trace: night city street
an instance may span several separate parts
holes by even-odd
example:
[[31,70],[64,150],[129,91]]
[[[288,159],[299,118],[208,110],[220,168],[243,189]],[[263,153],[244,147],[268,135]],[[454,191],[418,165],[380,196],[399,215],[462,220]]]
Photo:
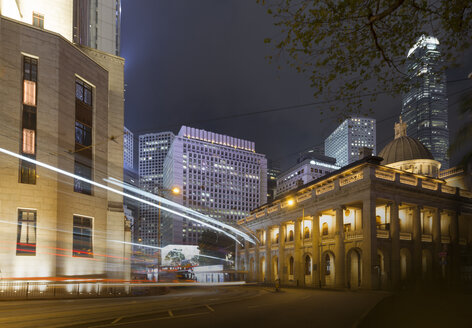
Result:
[[99,327],[219,328],[242,327],[439,328],[472,327],[472,0],[0,0],[0,328]]

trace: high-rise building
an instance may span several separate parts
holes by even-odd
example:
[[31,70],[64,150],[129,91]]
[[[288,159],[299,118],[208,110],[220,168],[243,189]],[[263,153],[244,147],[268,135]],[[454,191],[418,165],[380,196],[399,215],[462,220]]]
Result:
[[407,65],[407,73],[410,79],[410,85],[409,90],[403,97],[402,117],[407,126],[407,132],[408,136],[417,139],[429,149],[433,155],[435,159],[441,163],[443,169],[449,167],[449,159],[447,155],[449,144],[448,115],[448,103],[446,85],[446,77],[443,65],[443,59],[440,53],[439,42],[435,37],[422,35],[408,52]]
[[277,178],[281,171],[279,167],[278,163],[275,162],[271,160],[268,160],[267,169],[267,202],[270,202],[274,200],[276,195],[277,183]]
[[120,56],[121,0],[5,0],[0,1],[0,12],[2,16],[10,18],[50,31],[58,33],[71,42],[92,48],[111,54]]
[[[162,132],[160,133],[152,133],[144,134],[139,136],[139,185],[144,190],[156,194],[162,194],[164,161],[175,136],[172,132]],[[138,232],[136,236],[139,241],[146,245],[154,246],[158,246],[158,226],[161,214],[157,208],[141,203],[139,211],[139,219],[136,223]]]
[[296,189],[296,188],[306,184],[336,170],[340,169],[340,166],[335,165],[336,159],[321,155],[316,156],[312,153],[312,157],[298,163],[278,176],[276,181],[277,181],[276,195],[278,196],[290,190]]
[[336,159],[336,165],[342,167],[351,163],[359,159],[359,148],[366,147],[373,149],[373,153],[376,154],[376,119],[356,117],[347,119],[337,127],[325,141],[325,155]]
[[133,170],[134,166],[134,136],[133,134],[128,128],[124,127],[123,146],[123,150],[124,154],[123,162],[124,168],[129,170]]
[[[172,197],[175,201],[225,223],[232,224],[244,217],[253,209],[267,202],[267,161],[264,155],[256,153],[254,142],[193,128],[182,126],[177,136],[175,137],[164,164],[164,188],[169,189],[177,187],[182,191],[180,195]],[[163,226],[162,244],[197,244],[204,227],[193,222],[166,214]]]
[[48,277],[90,277],[129,279],[129,226],[123,215],[123,196],[89,182],[103,183],[103,179],[110,177],[121,179],[123,174],[123,140],[109,138],[115,135],[122,135],[124,123],[124,59],[116,56],[114,52],[109,53],[73,43],[73,1],[61,0],[1,0],[0,5],[0,109],[0,143],[2,150],[0,157],[0,218],[0,240],[9,246],[0,248],[1,278]]
[[121,0],[73,0],[74,11],[73,12],[74,34],[74,42],[93,48],[117,55],[120,55]]

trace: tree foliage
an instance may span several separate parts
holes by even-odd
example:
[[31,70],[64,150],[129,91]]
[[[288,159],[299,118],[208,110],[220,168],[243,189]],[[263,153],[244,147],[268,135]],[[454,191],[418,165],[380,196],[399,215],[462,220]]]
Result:
[[447,65],[453,65],[464,50],[470,47],[472,36],[472,1],[468,0],[255,0],[265,4],[281,31],[281,35],[273,39],[267,38],[264,42],[274,44],[277,50],[274,55],[267,58],[280,62],[285,60],[298,71],[309,76],[315,96],[339,101],[330,110],[345,116],[356,114],[369,108],[362,108],[363,101],[367,99],[374,101],[379,94],[397,95],[406,90],[409,82],[404,71],[407,52],[422,34],[434,35],[441,42],[441,52]]
[[464,152],[460,165],[464,168],[470,177],[472,170],[472,142],[471,144],[472,136],[472,92],[469,92],[461,97],[460,110],[461,119],[462,125],[458,131],[450,147],[449,151],[449,155],[450,155],[456,152]]

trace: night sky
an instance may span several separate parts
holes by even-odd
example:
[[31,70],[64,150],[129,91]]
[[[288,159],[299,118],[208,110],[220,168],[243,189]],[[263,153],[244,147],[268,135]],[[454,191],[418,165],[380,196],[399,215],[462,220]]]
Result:
[[[264,57],[275,53],[271,45],[264,44],[263,40],[268,37],[272,38],[278,36],[278,30],[273,24],[273,18],[266,13],[266,9],[252,0],[122,0],[121,55],[126,59],[125,72],[125,125],[136,135],[147,132],[173,131],[177,133],[182,124],[256,142],[256,152],[266,154],[267,158],[279,161],[283,169],[295,163],[298,152],[314,145],[321,144],[339,123],[328,115],[319,116],[320,106],[311,106],[240,118],[215,119],[231,115],[316,102],[312,94],[307,77],[297,73],[288,67],[277,70],[277,64],[270,64]],[[394,115],[400,115],[402,99],[398,96],[380,98],[374,106],[377,122],[377,152],[393,138]],[[448,80],[463,79],[472,69],[472,50],[462,57],[459,67],[448,71]],[[458,100],[456,96],[449,98],[449,126],[452,140],[460,124],[457,116]],[[462,89],[472,86],[472,80],[448,84],[448,91],[451,95]],[[452,157],[451,165],[456,164],[459,159],[458,155]]]

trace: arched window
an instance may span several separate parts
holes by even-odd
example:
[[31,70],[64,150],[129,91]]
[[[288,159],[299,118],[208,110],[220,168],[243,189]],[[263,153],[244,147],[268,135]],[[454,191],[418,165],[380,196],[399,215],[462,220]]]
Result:
[[290,230],[289,232],[289,236],[288,241],[293,241],[294,239],[294,235],[293,230]]
[[322,235],[328,235],[328,226],[327,222],[324,222],[322,225]]
[[326,254],[325,258],[326,270],[325,274],[328,275],[330,275],[331,267],[330,255],[328,254]]
[[292,257],[290,257],[289,264],[289,275],[293,275],[294,269],[294,258]]
[[309,227],[305,227],[304,230],[304,238],[307,239],[310,237],[310,231]]
[[308,255],[306,255],[305,260],[305,275],[311,275],[311,257]]

